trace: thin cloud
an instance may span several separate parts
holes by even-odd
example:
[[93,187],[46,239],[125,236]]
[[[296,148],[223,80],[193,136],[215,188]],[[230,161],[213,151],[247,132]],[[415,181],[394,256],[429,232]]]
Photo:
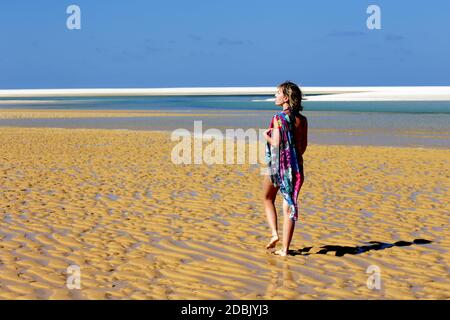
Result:
[[[156,53],[168,51],[173,50],[171,49],[173,48],[159,45],[158,44],[156,40],[150,38],[146,38],[144,42],[143,50],[145,54],[150,53]],[[174,43],[174,40],[169,40],[169,43],[172,44]],[[139,47],[138,46],[137,51],[141,51],[141,47]]]
[[410,49],[402,48],[396,51],[396,52],[400,54],[400,55],[409,56],[413,55],[415,53]]
[[111,60],[118,61],[141,61],[146,60],[149,56],[166,52],[172,51],[173,48],[165,46],[158,45],[154,40],[147,38],[144,42],[134,47],[95,47],[95,52],[99,55]]
[[191,40],[196,41],[202,41],[203,39],[203,37],[199,35],[191,34],[190,33],[189,37]]
[[387,34],[385,38],[387,42],[388,41],[401,41],[407,38],[403,37],[405,36],[395,34]]
[[333,37],[361,37],[366,35],[366,33],[365,32],[357,31],[336,31],[331,33],[330,33],[326,36]]
[[244,40],[231,39],[223,37],[222,37],[217,41],[218,45],[234,45],[232,46],[241,45],[250,45],[253,43],[249,40],[243,41]]

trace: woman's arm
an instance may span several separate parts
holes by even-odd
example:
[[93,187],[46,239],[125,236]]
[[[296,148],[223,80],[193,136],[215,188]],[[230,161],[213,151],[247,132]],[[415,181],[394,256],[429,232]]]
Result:
[[279,146],[280,138],[280,133],[278,120],[275,116],[273,119],[273,128],[271,128],[267,129],[264,133],[264,137],[268,143],[272,145],[273,146]]
[[272,131],[272,141],[269,143],[273,146],[277,147],[279,146],[280,138],[280,131],[279,129],[274,127]]

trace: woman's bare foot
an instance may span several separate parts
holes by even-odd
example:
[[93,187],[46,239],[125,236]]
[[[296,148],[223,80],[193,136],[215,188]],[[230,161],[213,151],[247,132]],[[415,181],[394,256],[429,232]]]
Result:
[[287,255],[287,252],[281,249],[274,252],[275,255],[283,256],[283,257]]
[[266,249],[270,249],[275,247],[277,242],[279,241],[279,236],[277,235],[273,235],[271,238],[269,243],[267,244]]

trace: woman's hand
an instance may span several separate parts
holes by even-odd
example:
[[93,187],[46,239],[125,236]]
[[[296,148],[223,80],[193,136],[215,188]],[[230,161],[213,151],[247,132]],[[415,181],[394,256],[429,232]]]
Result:
[[271,142],[271,133],[273,129],[272,128],[268,128],[270,129],[265,130],[263,134],[263,135],[267,142],[268,141],[270,144]]
[[280,130],[276,128],[271,128],[264,131],[264,137],[269,144],[273,146],[279,146],[280,140]]

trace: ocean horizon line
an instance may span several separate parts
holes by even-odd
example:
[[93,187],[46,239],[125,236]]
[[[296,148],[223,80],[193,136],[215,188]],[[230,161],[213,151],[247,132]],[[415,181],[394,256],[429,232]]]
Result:
[[[272,96],[276,91],[276,87],[171,87],[167,88],[105,88],[51,89],[0,89],[0,98],[31,98],[54,97],[110,97],[127,96],[131,97],[162,96],[226,96],[230,95],[235,96]],[[370,87],[301,87],[302,91],[309,101],[450,101],[450,86],[374,86]]]

